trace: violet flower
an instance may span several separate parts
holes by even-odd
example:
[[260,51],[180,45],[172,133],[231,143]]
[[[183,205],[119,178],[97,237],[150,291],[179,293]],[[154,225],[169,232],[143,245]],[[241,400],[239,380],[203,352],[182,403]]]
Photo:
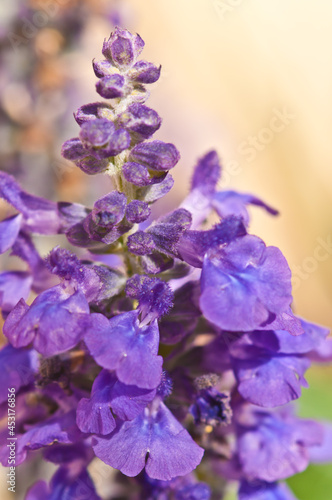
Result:
[[[159,79],[160,67],[139,58],[145,45],[140,36],[118,27],[103,44],[103,61],[93,61],[97,93],[106,100],[81,106],[74,116],[79,127],[77,136],[63,144],[62,155],[90,175],[106,174],[105,184],[111,181],[109,192],[89,208],[75,203],[46,201],[26,193],[10,175],[1,173],[0,195],[13,207],[8,217],[0,223],[0,252],[9,251],[22,260],[27,270],[10,270],[0,274],[0,303],[4,320],[3,332],[9,343],[0,352],[3,388],[11,386],[17,392],[17,464],[37,454],[59,466],[49,484],[39,480],[27,493],[26,499],[99,498],[87,468],[95,456],[109,466],[118,469],[125,498],[203,500],[223,496],[228,481],[237,481],[239,500],[293,500],[293,495],[280,481],[306,468],[310,460],[330,460],[331,427],[317,422],[298,419],[286,405],[300,396],[302,387],[307,385],[304,375],[312,362],[326,362],[332,359],[331,341],[326,341],[328,330],[295,317],[292,311],[291,273],[283,253],[249,232],[249,205],[258,205],[274,216],[278,212],[252,194],[216,190],[222,169],[216,151],[210,151],[199,160],[193,174],[190,192],[180,207],[154,221],[151,205],[170,191],[174,181],[169,173],[181,158],[175,145],[151,138],[162,124],[158,113],[144,104],[149,96],[145,86]],[[38,235],[61,234],[72,246],[72,251],[57,247],[41,258],[32,240]],[[2,464],[7,464],[6,427],[0,427]],[[0,415],[5,417],[7,392],[1,391]],[[209,224],[212,211],[220,218],[212,228]],[[215,473],[212,482],[207,471]]]

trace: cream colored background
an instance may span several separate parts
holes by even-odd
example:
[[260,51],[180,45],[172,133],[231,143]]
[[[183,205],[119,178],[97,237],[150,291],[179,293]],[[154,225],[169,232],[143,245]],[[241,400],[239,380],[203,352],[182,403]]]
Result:
[[[163,116],[164,122],[158,136],[174,142],[182,153],[182,162],[174,171],[177,183],[177,192],[183,189],[196,158],[212,147],[217,149],[226,165],[233,161],[239,162],[241,172],[231,178],[230,187],[255,193],[280,210],[281,215],[275,219],[258,210],[253,211],[254,218],[251,231],[261,236],[267,243],[279,246],[287,257],[291,267],[301,266],[305,258],[313,256],[319,237],[325,239],[332,231],[332,4],[326,0],[252,0],[215,2],[209,0],[130,0],[134,13],[132,26],[146,41],[145,58],[162,63],[163,77],[160,84],[156,84],[149,102]],[[294,292],[296,311],[309,319],[332,326],[332,255],[328,260],[318,263],[317,270],[309,275]],[[272,142],[250,163],[237,151],[240,143],[267,126],[273,115],[273,108],[281,109],[285,105],[296,117],[280,134],[276,134]],[[223,4],[231,9],[223,17],[219,15]]]

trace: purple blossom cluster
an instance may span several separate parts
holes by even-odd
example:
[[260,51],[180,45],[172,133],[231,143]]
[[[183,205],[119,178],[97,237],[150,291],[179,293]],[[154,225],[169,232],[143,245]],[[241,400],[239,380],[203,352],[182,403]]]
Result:
[[[201,157],[194,171],[190,193],[179,208],[154,221],[150,206],[170,190],[174,181],[169,173],[181,156],[173,144],[151,139],[162,123],[157,113],[144,104],[148,96],[146,85],[158,80],[161,68],[139,58],[145,44],[139,36],[117,27],[103,46],[103,60],[93,62],[98,94],[107,101],[84,105],[75,114],[80,134],[63,145],[62,155],[90,175],[104,173],[112,179],[114,190],[95,202],[93,208],[69,202],[54,203],[25,193],[10,174],[0,173],[0,196],[12,207],[9,216],[0,223],[0,253],[8,251],[26,263],[26,271],[7,271],[0,273],[0,303],[4,320],[3,332],[8,341],[1,351],[1,417],[6,416],[7,386],[16,389],[16,466],[38,455],[59,466],[49,484],[40,480],[27,491],[26,500],[101,499],[88,469],[95,456],[119,472],[115,479],[124,491],[123,498],[158,500],[204,500],[221,498],[230,484],[237,480],[239,500],[291,500],[295,497],[281,481],[306,468],[310,460],[330,460],[331,429],[322,423],[298,418],[291,404],[307,384],[304,376],[311,363],[332,361],[332,351],[327,329],[304,321],[292,313],[291,272],[281,251],[248,232],[249,223],[248,204],[258,205],[274,215],[278,212],[250,194],[216,190],[222,167],[214,150]],[[67,239],[69,249],[56,247],[43,259],[35,247],[35,235],[57,235]],[[5,467],[8,461],[7,427],[1,427],[1,461]],[[207,224],[213,211],[220,220],[212,227]]]

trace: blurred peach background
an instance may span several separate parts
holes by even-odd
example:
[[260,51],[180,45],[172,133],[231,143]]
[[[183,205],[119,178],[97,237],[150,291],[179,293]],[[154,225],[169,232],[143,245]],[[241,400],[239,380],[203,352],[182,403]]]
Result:
[[[146,0],[48,0],[45,4],[55,4],[61,13],[81,6],[82,26],[78,39],[68,46],[53,17],[27,41],[23,49],[38,59],[37,87],[46,97],[43,119],[33,123],[23,123],[20,137],[26,154],[36,154],[40,163],[31,163],[32,175],[23,174],[22,181],[26,188],[39,195],[49,195],[53,198],[90,203],[106,188],[99,177],[88,177],[68,165],[57,176],[53,165],[64,165],[59,153],[62,141],[76,135],[78,130],[72,115],[79,105],[97,100],[91,63],[93,57],[100,57],[102,41],[112,29],[111,18],[119,17],[123,26],[139,33],[146,42],[143,58],[162,65],[162,79],[151,87],[151,97],[147,104],[163,116],[163,124],[156,137],[176,144],[183,158],[174,171],[175,188],[162,204],[175,207],[187,192],[192,169],[197,159],[210,149],[215,148],[222,158],[225,174],[221,187],[253,193],[280,211],[280,216],[274,219],[258,209],[252,209],[253,220],[250,230],[270,244],[280,247],[287,258],[294,273],[294,297],[295,311],[309,320],[332,327],[332,45],[332,4],[324,0]],[[15,123],[17,113],[29,113],[29,94],[16,87],[14,74],[12,82],[0,77],[2,97]],[[9,24],[6,1],[0,7],[0,25]],[[39,10],[44,3],[26,0],[25,4]],[[43,160],[52,148],[52,165]],[[10,171],[5,153],[1,167]],[[57,112],[60,105],[62,115],[59,123]],[[9,57],[2,66],[5,72]],[[284,122],[275,119],[282,114]],[[255,145],[248,152],[249,142]],[[6,140],[0,141],[7,148]]]

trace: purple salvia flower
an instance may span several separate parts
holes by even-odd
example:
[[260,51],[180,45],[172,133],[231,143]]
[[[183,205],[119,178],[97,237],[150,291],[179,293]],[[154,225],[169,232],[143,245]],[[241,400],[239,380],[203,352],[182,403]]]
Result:
[[[77,203],[48,201],[26,193],[9,174],[0,173],[0,196],[14,208],[0,224],[0,252],[9,251],[21,259],[28,269],[0,273],[0,303],[5,321],[3,331],[9,342],[0,352],[3,389],[10,386],[16,390],[17,464],[23,462],[33,450],[43,449],[43,458],[59,466],[49,484],[39,480],[28,492],[27,499],[100,499],[86,468],[95,456],[130,477],[139,475],[136,480],[120,482],[125,498],[201,500],[224,496],[228,480],[239,482],[239,500],[293,500],[293,494],[278,481],[306,468],[310,460],[330,460],[331,426],[296,418],[289,408],[273,409],[297,399],[306,383],[304,376],[311,363],[332,361],[332,340],[326,340],[329,330],[296,317],[291,308],[291,272],[281,251],[249,233],[248,205],[260,206],[273,216],[278,212],[254,195],[217,188],[222,170],[217,152],[211,151],[200,158],[193,173],[190,192],[180,207],[155,219],[150,205],[168,193],[175,182],[169,172],[179,162],[180,154],[174,145],[152,137],[162,124],[158,113],[144,104],[149,95],[145,86],[159,80],[160,67],[139,58],[145,44],[139,36],[117,27],[103,46],[104,60],[93,62],[97,92],[108,101],[82,105],[74,115],[80,131],[63,145],[62,155],[89,175],[104,174],[112,180],[113,190],[95,202],[91,209]],[[63,234],[78,253],[56,246],[45,259],[35,250],[34,235]],[[194,471],[204,459],[199,478],[208,469],[215,473],[211,487],[198,481]],[[8,464],[7,428],[0,428],[1,462]],[[28,306],[30,290],[38,295]],[[0,412],[3,423],[7,408],[2,404]],[[0,396],[4,402],[8,392],[3,390]],[[212,227],[212,217],[219,217]]]
[[82,292],[78,291],[73,293],[69,293],[60,286],[56,286],[46,291],[41,293],[29,307],[22,298],[17,304],[6,319],[3,330],[4,334],[12,345],[17,348],[28,346],[32,342],[37,351],[46,356],[51,356],[63,352],[76,346],[89,324],[90,318],[88,304]]
[[304,470],[309,462],[309,447],[322,444],[323,438],[323,430],[318,423],[308,420],[302,420],[286,414],[275,414],[253,410],[250,415],[246,415],[246,421],[239,421],[238,426],[237,454],[245,477],[254,477],[262,481],[273,482],[280,479],[284,479]]
[[189,473],[198,465],[202,458],[203,450],[195,443],[187,432],[163,403],[159,403],[156,409],[152,403],[151,409],[147,409],[133,420],[128,422],[120,423],[114,432],[108,436],[95,438],[93,446],[95,453],[101,460],[131,477],[140,473],[144,467],[147,474],[152,478],[163,480],[169,480],[177,476],[181,476]]
[[109,39],[104,41],[102,53],[103,53],[104,57],[120,69],[131,67],[144,48],[144,42],[138,34],[133,35],[127,30],[116,27],[115,31],[111,35]]
[[136,385],[141,388],[150,389],[156,388],[160,382],[162,362],[162,358],[158,355],[159,333],[157,321],[155,320],[147,326],[140,325],[138,318],[139,311],[132,311],[130,312],[121,314],[109,320],[100,314],[91,315],[93,320],[91,327],[85,335],[84,339],[91,354],[97,363],[104,368],[115,371],[119,380],[125,384],[132,385]]
[[202,292],[200,303],[200,307],[206,318],[224,330],[239,331],[248,331],[260,326],[269,319],[270,315],[277,315],[287,310],[292,300],[291,291],[291,273],[286,260],[278,248],[274,247],[266,247],[263,241],[256,237],[247,235],[231,243],[224,248],[206,255],[204,259],[201,282]]
[[102,370],[93,383],[90,399],[84,398],[78,403],[76,420],[78,426],[82,432],[103,435],[109,434],[116,428],[116,422],[113,413],[122,420],[134,420],[154,398],[156,393],[156,389],[141,389],[134,385],[126,385],[120,382],[114,374],[106,370]]
[[284,484],[274,483],[270,483],[262,481],[255,481],[251,482],[247,481],[242,481],[240,486],[239,493],[239,500],[297,500],[289,488]]

